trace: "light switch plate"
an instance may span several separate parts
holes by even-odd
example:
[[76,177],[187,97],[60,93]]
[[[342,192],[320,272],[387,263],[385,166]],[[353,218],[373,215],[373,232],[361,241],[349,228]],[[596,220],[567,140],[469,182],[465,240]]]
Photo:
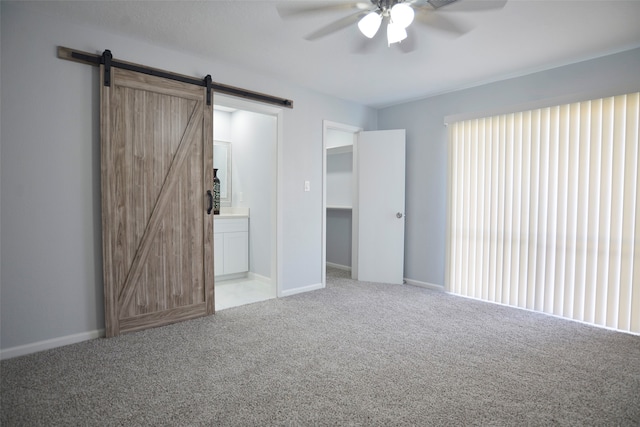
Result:
[[304,184],[304,190],[305,192],[309,192],[310,190],[310,181],[305,181]]

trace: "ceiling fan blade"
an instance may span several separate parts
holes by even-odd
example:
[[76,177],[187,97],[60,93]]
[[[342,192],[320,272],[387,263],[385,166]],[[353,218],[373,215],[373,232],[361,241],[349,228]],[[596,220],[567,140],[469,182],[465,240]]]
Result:
[[333,33],[349,26],[357,22],[367,11],[359,11],[355,13],[333,22],[311,33],[304,37],[306,40],[313,41]]
[[284,19],[292,17],[314,14],[320,12],[328,12],[350,10],[356,9],[361,10],[369,8],[372,4],[361,1],[357,2],[312,2],[289,1],[276,4],[276,8],[280,17]]
[[499,10],[505,7],[507,0],[460,0],[450,7],[445,8],[444,10],[449,11],[482,11]]
[[504,8],[508,0],[427,0],[426,2],[422,0],[416,0],[412,6],[418,10],[422,9],[444,11],[450,12],[459,11],[483,11],[498,10]]
[[450,19],[444,16],[438,12],[430,11],[426,9],[417,9],[415,16],[415,21],[426,26],[455,35],[462,35],[468,32],[472,29],[472,26],[463,22]]

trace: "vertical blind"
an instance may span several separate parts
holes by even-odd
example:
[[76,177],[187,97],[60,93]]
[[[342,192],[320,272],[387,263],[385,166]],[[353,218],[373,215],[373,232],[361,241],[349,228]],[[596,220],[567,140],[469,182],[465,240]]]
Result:
[[640,93],[624,95],[454,123],[449,126],[449,221],[447,283],[448,290],[457,294],[552,314],[640,334],[640,218],[639,151]]

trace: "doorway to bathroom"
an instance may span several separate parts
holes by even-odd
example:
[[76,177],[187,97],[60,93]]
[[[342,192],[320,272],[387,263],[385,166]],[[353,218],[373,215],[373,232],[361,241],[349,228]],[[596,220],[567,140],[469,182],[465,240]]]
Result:
[[220,183],[220,213],[214,217],[214,238],[215,310],[220,310],[274,298],[279,295],[278,232],[278,202],[279,168],[282,163],[278,161],[282,139],[282,109],[223,95],[214,95],[214,168]]

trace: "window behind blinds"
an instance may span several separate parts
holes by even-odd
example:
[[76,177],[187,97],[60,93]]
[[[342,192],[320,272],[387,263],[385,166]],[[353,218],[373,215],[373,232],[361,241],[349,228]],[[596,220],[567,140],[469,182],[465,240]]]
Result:
[[640,218],[639,151],[640,93],[624,95],[478,119],[457,122],[449,126],[450,185],[447,287],[453,293],[548,313],[640,334]]

